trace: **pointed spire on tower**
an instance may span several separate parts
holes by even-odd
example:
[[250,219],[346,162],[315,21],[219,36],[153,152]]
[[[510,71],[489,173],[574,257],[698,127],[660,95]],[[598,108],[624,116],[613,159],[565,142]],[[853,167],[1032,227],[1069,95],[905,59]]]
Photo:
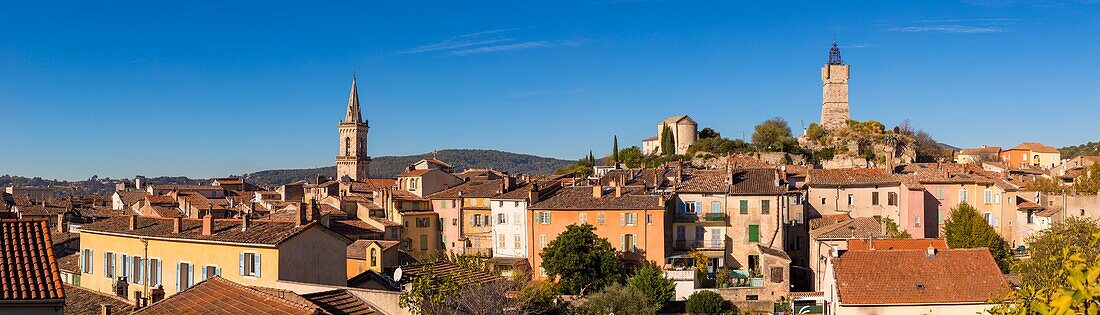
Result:
[[358,123],[362,122],[361,115],[358,93],[357,92],[357,79],[355,74],[353,72],[353,80],[350,93],[349,100],[348,99],[346,118],[345,116],[344,122],[353,123]]
[[829,53],[829,59],[828,64],[838,65],[843,64],[843,62],[837,42],[836,32],[834,33],[834,41]]

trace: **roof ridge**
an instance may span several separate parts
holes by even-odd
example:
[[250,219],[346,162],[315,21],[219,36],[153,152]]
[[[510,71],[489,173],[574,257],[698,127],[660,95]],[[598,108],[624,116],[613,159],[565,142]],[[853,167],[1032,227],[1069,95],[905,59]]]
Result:
[[[239,288],[247,290],[257,294],[269,296],[275,300],[283,302],[287,304],[309,310],[315,311],[321,307],[314,305],[313,307],[295,302],[288,299],[284,298],[265,292],[225,279],[218,275],[214,275],[214,276],[203,281],[203,282],[217,279],[222,282],[235,286]],[[286,290],[288,291],[297,295],[298,294],[290,290]],[[196,283],[196,288],[198,285]]]

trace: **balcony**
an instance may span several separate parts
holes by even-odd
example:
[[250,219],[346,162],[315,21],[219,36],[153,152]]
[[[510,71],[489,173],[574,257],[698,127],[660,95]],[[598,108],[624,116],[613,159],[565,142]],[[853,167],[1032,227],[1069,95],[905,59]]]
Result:
[[673,218],[673,222],[687,222],[689,223],[694,222],[703,223],[707,225],[725,225],[728,216],[724,213],[676,213]]
[[714,239],[710,240],[675,240],[673,244],[674,250],[680,250],[687,251],[695,249],[699,249],[704,250],[708,249],[713,250],[720,250],[725,248],[724,239]]
[[724,222],[727,218],[726,214],[722,213],[707,213],[704,218],[706,221],[711,222]]

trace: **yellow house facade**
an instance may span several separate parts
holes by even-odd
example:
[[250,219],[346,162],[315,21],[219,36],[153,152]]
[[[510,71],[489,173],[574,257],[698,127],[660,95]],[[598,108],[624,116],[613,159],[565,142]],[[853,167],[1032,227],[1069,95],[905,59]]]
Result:
[[113,293],[118,280],[127,282],[127,298],[133,301],[137,296],[147,297],[155,287],[162,287],[167,296],[183,291],[208,278],[217,275],[242,285],[275,287],[277,281],[284,280],[331,285],[346,285],[344,253],[348,240],[315,222],[303,223],[259,220],[246,223],[238,219],[217,220],[209,219],[158,219],[130,216],[94,222],[81,227],[80,286],[91,290]]

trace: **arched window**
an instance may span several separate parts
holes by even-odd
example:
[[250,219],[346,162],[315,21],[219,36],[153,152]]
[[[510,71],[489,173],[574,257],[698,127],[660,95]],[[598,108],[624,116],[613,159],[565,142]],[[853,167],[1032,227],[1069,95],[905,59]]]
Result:
[[371,250],[370,257],[370,266],[372,267],[376,267],[377,265],[377,250],[376,248],[372,248]]
[[350,137],[346,137],[345,139],[344,148],[344,155],[346,156],[351,155],[350,146]]

